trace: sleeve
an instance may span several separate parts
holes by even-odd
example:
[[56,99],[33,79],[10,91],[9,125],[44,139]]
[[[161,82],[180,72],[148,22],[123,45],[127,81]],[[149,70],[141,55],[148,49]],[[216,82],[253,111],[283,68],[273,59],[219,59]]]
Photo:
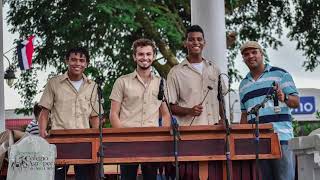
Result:
[[31,128],[32,124],[31,126],[30,122],[25,130],[25,132],[30,133],[31,132]]
[[289,73],[285,73],[282,77],[280,81],[280,86],[282,90],[285,94],[294,95],[298,95],[298,92],[292,77]]
[[39,105],[49,110],[51,110],[54,102],[54,93],[52,85],[53,81],[52,79],[50,80],[49,80],[45,87],[44,91],[39,102]]
[[167,77],[167,82],[168,102],[170,104],[177,104],[179,95],[179,86],[175,75],[173,71],[173,69],[171,69]]
[[115,82],[113,86],[113,88],[109,98],[111,100],[113,100],[121,103],[123,98],[123,97],[124,81],[120,78],[118,78]]

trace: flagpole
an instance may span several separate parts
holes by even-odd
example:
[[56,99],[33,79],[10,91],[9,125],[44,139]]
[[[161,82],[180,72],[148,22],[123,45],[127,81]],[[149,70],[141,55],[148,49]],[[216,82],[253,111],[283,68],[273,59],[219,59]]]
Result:
[[5,114],[4,97],[4,72],[3,55],[3,2],[4,1],[0,0],[0,132],[3,132],[5,129]]

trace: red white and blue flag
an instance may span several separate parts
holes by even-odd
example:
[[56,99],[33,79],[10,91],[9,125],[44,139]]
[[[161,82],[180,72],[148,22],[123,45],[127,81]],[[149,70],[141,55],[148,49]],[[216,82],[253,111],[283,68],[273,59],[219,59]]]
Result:
[[31,69],[32,65],[32,57],[34,50],[33,42],[34,38],[34,35],[28,37],[28,39],[24,41],[20,41],[18,44],[17,49],[18,58],[19,66],[21,70],[26,70]]

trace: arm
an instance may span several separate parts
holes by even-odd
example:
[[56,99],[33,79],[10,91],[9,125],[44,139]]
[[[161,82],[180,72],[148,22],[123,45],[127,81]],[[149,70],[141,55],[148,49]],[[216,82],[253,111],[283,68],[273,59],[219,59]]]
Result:
[[39,116],[39,133],[41,137],[45,138],[48,134],[46,130],[48,122],[49,112],[49,110],[45,108],[42,108],[42,109]]
[[170,126],[171,117],[169,111],[169,110],[165,102],[162,102],[160,108],[159,108],[163,122],[163,126]]
[[114,100],[111,100],[111,106],[109,118],[110,118],[110,122],[113,128],[120,128],[121,126],[121,124],[119,116],[120,111],[121,103]]
[[180,99],[179,90],[179,84],[176,77],[174,72],[174,68],[172,68],[169,73],[167,77],[168,101],[170,107],[172,111],[173,115],[184,116],[190,115],[191,116],[198,116],[201,114],[202,110],[202,105],[196,105],[191,108],[187,107],[182,107],[178,105],[178,99]]
[[286,101],[285,98],[285,94],[280,87],[278,83],[276,83],[276,88],[275,86],[277,93],[277,94],[279,101],[286,103],[288,107],[293,108],[298,108],[300,103],[300,101],[299,96],[295,95],[287,95],[288,99]]
[[99,128],[99,117],[97,116],[92,116],[94,117],[90,117],[90,118],[89,121],[90,119],[90,124],[92,128]]
[[171,108],[173,115],[184,116],[188,115],[193,116],[198,116],[202,113],[202,109],[203,109],[202,105],[196,105],[191,108],[182,107],[176,104],[171,104]]
[[247,120],[247,113],[246,112],[242,112],[241,115],[240,124],[247,124],[248,123]]
[[299,96],[293,95],[288,95],[288,100],[284,102],[289,106],[287,107],[294,108],[298,108],[300,103],[300,99]]

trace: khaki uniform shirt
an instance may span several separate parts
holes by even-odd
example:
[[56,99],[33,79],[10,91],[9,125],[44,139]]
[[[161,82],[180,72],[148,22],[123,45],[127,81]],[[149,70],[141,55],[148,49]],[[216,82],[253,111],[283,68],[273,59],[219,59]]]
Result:
[[97,86],[93,81],[88,79],[84,74],[83,77],[83,82],[78,92],[74,87],[70,81],[67,72],[65,74],[54,77],[49,80],[46,86],[42,96],[40,100],[39,105],[51,111],[52,129],[79,129],[90,128],[89,118],[97,115],[99,105],[97,95]]
[[[217,66],[213,63],[207,60],[203,60],[203,69],[202,74],[195,69],[188,61],[189,60],[185,60],[172,68],[169,73],[167,79],[169,95],[168,101],[172,104],[176,104],[182,107],[192,108],[194,105],[200,104],[208,90],[208,86],[211,86],[213,89],[209,93],[202,105],[203,107],[203,111],[200,116],[196,116],[192,124],[193,125],[211,125],[217,123],[220,118],[219,113],[219,102],[217,98],[218,90],[218,78],[220,71]],[[182,117],[180,116],[176,116],[178,121],[180,125],[185,126],[189,126],[194,116],[187,115]],[[222,88],[225,93],[225,85],[222,79]]]
[[145,85],[141,78],[135,70],[134,72],[120,77],[115,81],[110,97],[110,99],[121,103],[120,112],[120,122],[123,127],[155,127],[159,126],[159,109],[161,105],[162,101],[158,100],[159,86],[161,78],[156,76],[152,76],[150,83]]

